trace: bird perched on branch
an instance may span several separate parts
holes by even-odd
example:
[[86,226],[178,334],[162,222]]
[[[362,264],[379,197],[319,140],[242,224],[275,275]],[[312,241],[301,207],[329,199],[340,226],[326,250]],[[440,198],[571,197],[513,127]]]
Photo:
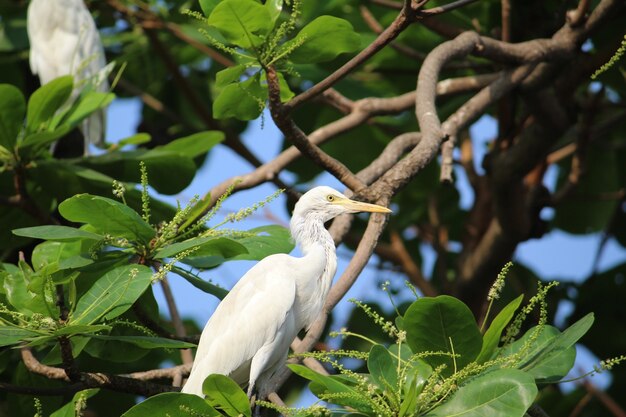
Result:
[[245,274],[222,301],[206,325],[202,333],[192,370],[182,392],[203,396],[202,385],[206,377],[211,374],[221,374],[229,376],[242,385],[248,384],[248,397],[252,396],[255,389],[261,388],[286,359],[290,345],[300,330],[309,327],[320,314],[337,267],[335,243],[323,224],[340,214],[361,212],[388,213],[392,211],[382,206],[354,201],[330,187],[323,186],[314,188],[303,195],[295,206],[290,226],[292,236],[303,253],[303,257],[295,257],[284,254],[276,254],[263,259]]
[[[94,90],[105,92],[109,89],[105,70],[106,64],[103,46],[93,18],[82,0],[32,0],[29,5],[27,15],[27,29],[30,45],[30,63],[31,71],[38,76],[42,85],[63,75],[73,75],[75,88],[71,98],[75,99],[79,93],[89,83]],[[95,113],[83,122],[81,129],[85,139],[85,152],[89,143],[100,145],[104,142],[105,128],[105,114],[103,110]]]

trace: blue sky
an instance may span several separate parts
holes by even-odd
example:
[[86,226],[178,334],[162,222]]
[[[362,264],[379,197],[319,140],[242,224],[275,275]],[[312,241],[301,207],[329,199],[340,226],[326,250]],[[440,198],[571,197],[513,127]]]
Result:
[[[514,261],[522,263],[547,279],[557,279],[571,281],[579,281],[589,276],[597,249],[601,239],[601,235],[575,236],[559,231],[553,231],[539,239],[530,240],[518,246]],[[226,179],[249,172],[253,167],[226,147],[219,145],[211,153],[191,185],[178,196],[161,196],[165,200],[173,203],[178,199],[183,205],[195,195],[203,195],[215,185]],[[185,317],[194,318],[202,326],[210,316],[217,304],[217,299],[194,288],[182,279],[172,276],[170,280],[181,314]],[[135,99],[118,99],[110,106],[108,114],[107,142],[116,142],[135,133],[140,116],[141,103]],[[244,143],[263,161],[270,161],[281,149],[281,136],[267,114],[262,129],[260,121],[253,122],[243,136]],[[379,284],[388,279],[398,283],[398,276],[391,272],[382,272],[372,266],[366,269],[355,285],[337,307],[339,313],[348,313],[352,306],[346,300],[353,298],[364,300],[372,299],[372,281]],[[228,262],[204,276],[229,289],[253,264],[248,261]],[[245,206],[249,206],[274,192],[275,188],[272,184],[265,184],[250,190],[240,192],[228,199],[223,208],[222,215]],[[235,226],[244,229],[274,222],[273,216],[286,224],[290,218],[280,197],[264,209],[272,213],[270,217],[263,210]],[[495,122],[486,116],[474,124],[472,130],[476,160],[480,161],[487,148],[486,144],[495,134]],[[601,271],[623,262],[626,257],[626,250],[611,239],[605,249],[599,265]],[[463,175],[458,175],[458,187],[461,194],[461,205],[469,208],[473,198],[472,191]],[[421,249],[424,262],[422,269],[429,276],[434,260],[434,252],[424,245]],[[343,191],[341,184],[329,175],[323,175],[312,185],[328,185]],[[350,252],[340,246],[338,277],[349,261]],[[551,188],[556,180],[554,171],[546,174],[546,185]],[[166,312],[165,304],[159,288],[155,288],[158,300]],[[592,356],[581,351],[583,363],[589,364]],[[566,316],[569,308],[567,304],[562,304],[560,317]],[[380,292],[380,302],[390,308],[390,303]],[[593,381],[604,386],[609,380],[605,377]],[[344,324],[342,319],[332,325],[336,329]],[[340,318],[348,314],[337,314]]]

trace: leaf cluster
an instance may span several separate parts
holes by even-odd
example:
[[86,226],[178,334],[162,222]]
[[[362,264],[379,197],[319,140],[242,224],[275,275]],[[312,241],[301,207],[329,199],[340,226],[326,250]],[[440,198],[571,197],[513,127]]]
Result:
[[[273,0],[263,3],[257,0],[226,0],[218,2],[213,0],[205,0],[200,2],[205,16],[207,28],[202,29],[203,34],[213,46],[232,55],[238,63],[217,73],[216,78],[217,95],[213,104],[213,114],[219,119],[231,117],[243,120],[254,120],[263,112],[268,96],[265,70],[269,67],[274,67],[278,72],[281,100],[286,101],[294,96],[286,80],[285,75],[294,73],[294,64],[313,64],[332,60],[341,54],[355,51],[360,46],[360,38],[348,21],[337,17],[325,15],[316,18],[303,27],[294,36],[303,4],[301,0],[292,1],[288,12],[283,0]],[[194,16],[203,20],[199,13],[188,12]]]

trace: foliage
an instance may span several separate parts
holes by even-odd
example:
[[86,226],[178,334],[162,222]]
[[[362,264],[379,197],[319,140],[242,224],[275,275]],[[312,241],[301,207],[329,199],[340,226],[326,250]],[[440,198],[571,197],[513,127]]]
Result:
[[[305,353],[297,356],[314,358],[330,364],[338,373],[334,375],[320,374],[302,365],[293,364],[288,367],[296,374],[310,381],[309,388],[320,400],[343,408],[342,412],[374,416],[447,416],[452,415],[475,416],[523,416],[536,398],[539,386],[560,380],[571,370],[575,353],[574,345],[589,329],[593,322],[593,314],[589,314],[562,332],[547,324],[547,291],[552,285],[543,288],[520,309],[521,296],[508,304],[491,322],[486,332],[482,335],[468,308],[456,298],[445,296],[419,298],[410,305],[403,314],[396,317],[394,324],[385,320],[368,306],[359,302],[355,302],[386,333],[394,338],[393,344],[385,345],[345,330],[337,333],[345,337],[356,337],[368,340],[371,345],[370,351],[350,351],[340,350]],[[211,415],[251,415],[246,395],[232,380],[220,375],[210,375],[202,386],[207,397],[204,404],[196,409]],[[175,414],[199,400],[186,394],[166,394],[151,398],[130,410],[125,416],[147,416],[151,410]],[[517,340],[504,337],[497,339],[495,345],[490,341],[495,333],[516,334],[528,314],[536,308],[540,320]],[[262,405],[276,410],[285,415],[309,415],[330,414],[341,410],[321,409],[317,406],[301,409],[281,408],[263,400]],[[345,366],[346,358],[366,362],[367,372],[356,372]],[[612,367],[604,363],[595,372]],[[173,399],[169,405],[163,401],[165,397]]]

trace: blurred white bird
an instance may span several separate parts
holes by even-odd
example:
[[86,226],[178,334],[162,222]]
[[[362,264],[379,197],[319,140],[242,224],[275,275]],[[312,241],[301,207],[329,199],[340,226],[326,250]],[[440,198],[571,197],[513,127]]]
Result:
[[337,267],[335,246],[331,236],[323,224],[340,214],[362,212],[391,213],[389,209],[376,205],[353,201],[332,188],[323,186],[314,188],[303,195],[295,206],[290,226],[292,236],[301,249],[304,256],[298,258],[284,254],[276,254],[263,259],[245,274],[222,301],[206,325],[202,333],[192,370],[182,392],[203,396],[202,383],[209,374],[221,374],[229,376],[242,385],[248,383],[248,396],[251,397],[255,389],[262,391],[265,383],[278,368],[285,362],[291,343],[301,329],[309,327],[320,314]]
[[[30,44],[30,66],[33,73],[39,75],[40,82],[43,85],[58,77],[65,75],[73,75],[75,88],[72,96],[74,100],[86,84],[91,84],[96,91],[108,92],[106,64],[103,46],[93,18],[82,0],[31,0],[27,14],[27,28]],[[88,143],[100,145],[104,142],[105,128],[105,112],[102,110],[95,113],[83,122],[81,129],[85,138],[85,153]]]

